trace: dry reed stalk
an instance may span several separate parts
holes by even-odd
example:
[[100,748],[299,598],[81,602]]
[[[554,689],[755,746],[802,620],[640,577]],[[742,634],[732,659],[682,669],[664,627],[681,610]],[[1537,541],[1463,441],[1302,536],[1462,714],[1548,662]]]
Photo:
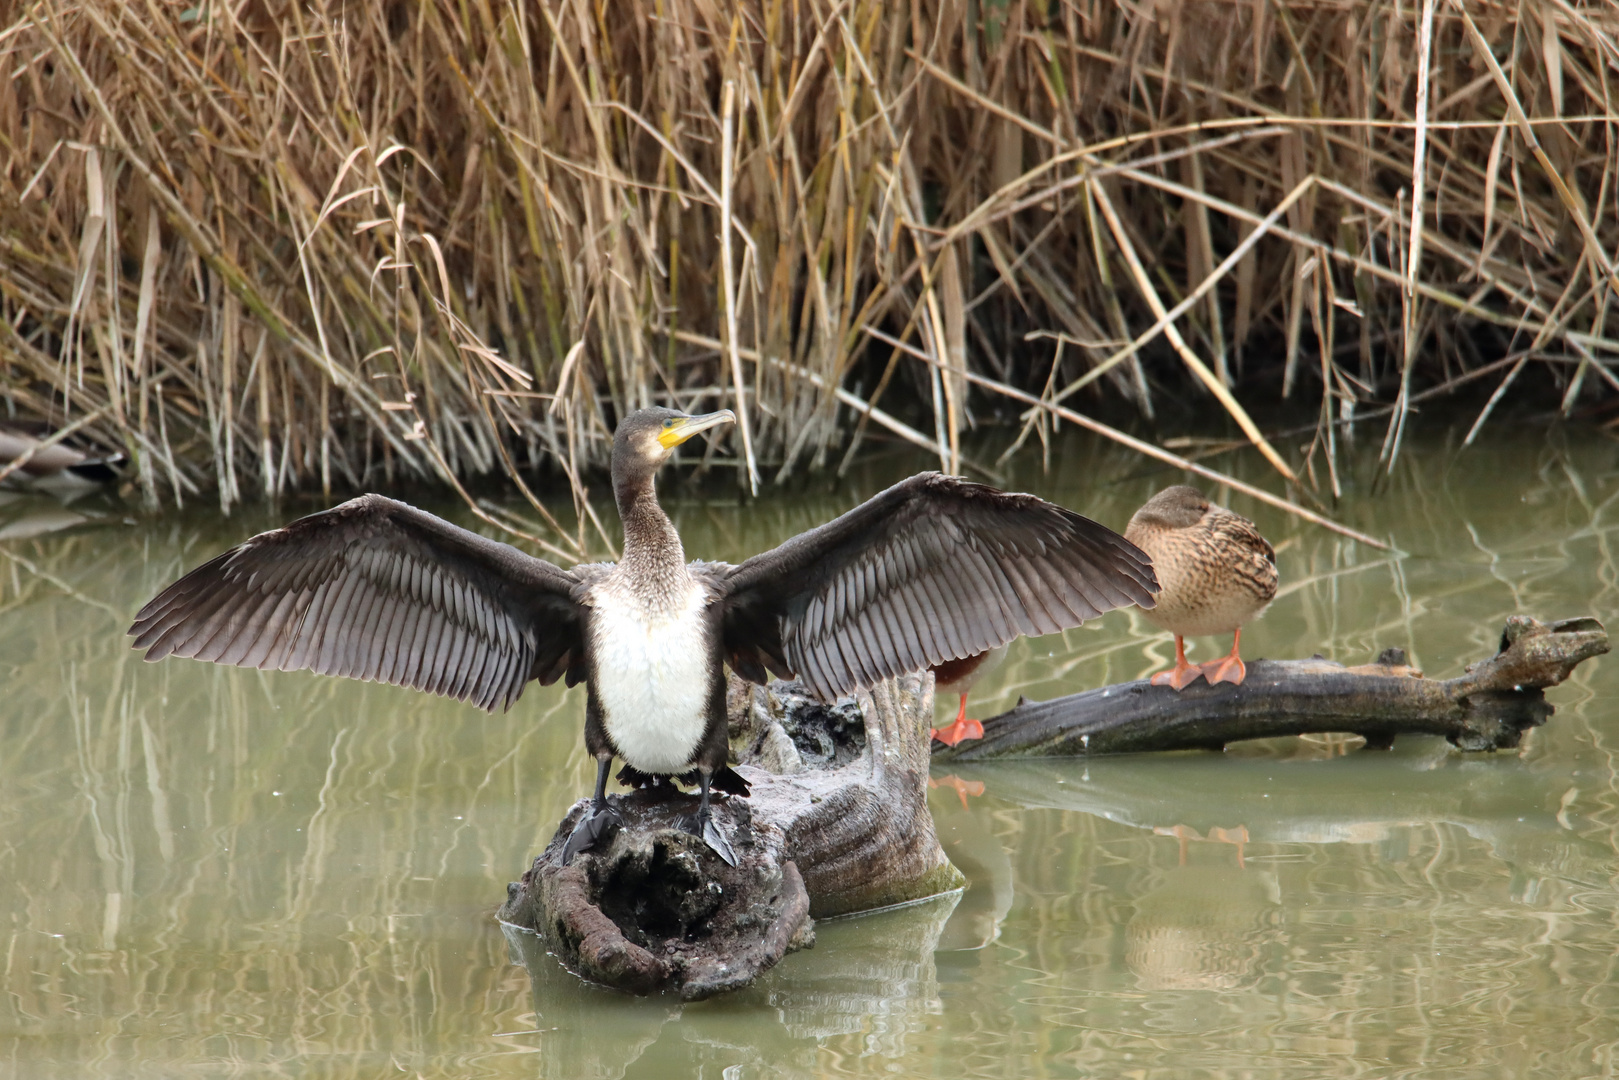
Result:
[[[1156,396],[1203,394],[1284,477],[1314,482],[1316,448],[1337,494],[1336,423],[1390,405],[1391,458],[1407,404],[1513,356],[1491,399],[1534,378],[1557,389],[1565,407],[1619,390],[1618,140],[1619,9],[1593,0],[1239,5],[1177,0],[1144,9],[1080,0],[1011,5],[925,0],[899,8],[869,0],[627,3],[608,11],[577,2],[191,5],[170,0],[35,0],[4,15],[0,93],[0,418],[22,415],[133,459],[132,481],[148,506],[212,491],[221,505],[306,488],[455,484],[483,474],[555,469],[572,490],[577,520],[568,530],[525,485],[547,551],[574,556],[609,542],[584,486],[606,457],[616,416],[650,402],[729,404],[738,409],[739,484],[849,458],[872,421],[962,467],[961,436],[975,415],[1018,402],[1027,439],[1079,404],[1116,397],[1151,419]],[[1314,385],[1318,435],[1304,455],[1283,456],[1247,417],[1255,400]]]

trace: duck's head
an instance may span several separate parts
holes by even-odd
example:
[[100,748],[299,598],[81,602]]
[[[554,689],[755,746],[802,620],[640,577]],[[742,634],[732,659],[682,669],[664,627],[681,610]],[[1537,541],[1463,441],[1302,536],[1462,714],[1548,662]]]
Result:
[[1185,528],[1197,524],[1210,507],[1209,501],[1198,489],[1185,485],[1177,485],[1162,490],[1146,502],[1135,514],[1132,521],[1168,528]]
[[667,408],[655,407],[638,410],[626,416],[616,428],[612,457],[612,471],[616,485],[629,481],[646,481],[672,456],[674,448],[699,433],[723,423],[736,422],[735,414],[727,409],[705,414],[691,415]]

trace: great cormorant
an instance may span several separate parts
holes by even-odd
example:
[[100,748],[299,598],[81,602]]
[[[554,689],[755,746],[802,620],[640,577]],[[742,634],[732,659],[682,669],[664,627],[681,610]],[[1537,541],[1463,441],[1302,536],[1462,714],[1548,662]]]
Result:
[[828,523],[740,563],[687,562],[679,536],[655,497],[654,474],[684,440],[735,417],[729,410],[697,416],[654,407],[629,414],[615,431],[611,479],[625,534],[622,560],[563,569],[388,498],[368,494],[252,538],[185,575],[142,608],[130,630],[149,661],[176,655],[263,669],[299,669],[408,686],[467,701],[489,710],[511,706],[530,679],[587,683],[585,739],[598,764],[593,807],[566,844],[565,859],[595,843],[615,817],[604,799],[610,761],[624,758],[623,781],[642,784],[672,775],[701,788],[699,808],[686,825],[734,864],[730,843],[710,821],[710,788],[745,796],[748,784],[728,767],[724,664],[752,682],[796,676],[827,701],[888,677],[995,648],[1016,636],[1052,633],[1119,606],[1152,604],[1157,587],[1151,564],[1138,548],[1096,523],[1046,501],[931,472],[906,479]]

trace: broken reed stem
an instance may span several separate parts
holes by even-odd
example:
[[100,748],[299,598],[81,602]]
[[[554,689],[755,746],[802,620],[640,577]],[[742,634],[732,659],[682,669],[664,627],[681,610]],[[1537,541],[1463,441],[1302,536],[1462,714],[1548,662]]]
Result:
[[1103,187],[1098,185],[1092,191],[1134,278],[1143,298],[1162,325],[1163,332],[1191,371],[1220,402],[1253,443],[1287,481],[1296,482],[1297,478],[1294,472],[1262,435],[1256,425],[1219,379],[1187,344],[1184,337],[1167,316],[1167,312],[1113,206]]
[[1423,226],[1426,185],[1427,128],[1431,80],[1432,44],[1435,0],[1422,0],[1421,17],[1417,48],[1418,66],[1411,196],[1411,214],[1407,245],[1406,278],[1401,292],[1403,328],[1400,383],[1383,455],[1391,471],[1397,461],[1407,413],[1411,374],[1418,340],[1419,308],[1415,285],[1422,263],[1424,231]]
[[729,80],[724,84],[722,114],[721,211],[720,215],[723,306],[725,317],[726,343],[729,353],[733,390],[737,407],[738,425],[742,440],[750,493],[756,495],[758,491],[758,476],[752,441],[745,379],[738,350],[738,296],[733,264],[733,252],[731,240],[734,158],[735,84]]
[[[1336,487],[1334,417],[1391,413],[1386,457],[1397,452],[1407,406],[1434,390],[1493,377],[1493,397],[1549,387],[1567,410],[1617,392],[1619,119],[1609,97],[1619,71],[1619,8],[1589,0],[1531,6],[1444,2],[1246,5],[1184,0],[1143,8],[809,0],[795,6],[662,0],[654,30],[571,6],[388,1],[335,11],[278,0],[247,8],[37,0],[0,27],[0,138],[0,410],[133,459],[132,480],[148,505],[211,488],[225,506],[241,493],[466,482],[482,474],[555,470],[572,492],[578,521],[542,541],[571,552],[608,544],[583,483],[607,458],[616,417],[645,402],[689,403],[724,387],[737,400],[739,456],[754,490],[760,461],[845,462],[871,422],[957,466],[963,430],[1017,390],[1048,415],[1078,394],[1120,397],[1150,418],[1153,393],[1208,392],[1283,477],[1315,473],[1264,440],[1248,412],[1286,381],[1321,382],[1317,437]],[[931,436],[895,418],[909,404],[931,413]],[[1359,357],[1335,357],[1324,343],[1360,339]],[[1053,364],[1039,336],[1070,342]]]

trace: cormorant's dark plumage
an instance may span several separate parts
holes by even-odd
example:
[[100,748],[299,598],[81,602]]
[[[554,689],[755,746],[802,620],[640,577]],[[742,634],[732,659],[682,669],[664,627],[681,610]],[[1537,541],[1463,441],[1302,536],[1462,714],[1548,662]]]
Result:
[[[142,608],[130,631],[152,661],[172,654],[258,668],[299,669],[408,686],[494,708],[510,707],[529,680],[587,682],[587,744],[598,760],[598,812],[611,756],[624,756],[630,776],[696,774],[705,794],[695,825],[724,856],[730,849],[707,821],[708,787],[746,792],[746,784],[727,768],[722,660],[753,681],[796,675],[827,700],[884,678],[991,649],[1019,635],[1054,633],[1117,606],[1152,605],[1157,586],[1149,558],[1119,534],[1052,503],[931,472],[902,481],[834,520],[736,565],[685,561],[678,535],[657,502],[652,478],[679,441],[733,417],[728,411],[692,418],[668,409],[645,409],[626,417],[615,435],[612,481],[626,536],[622,561],[562,569],[394,500],[369,494],[253,538],[187,574]],[[605,824],[602,812],[587,819],[573,848],[589,847]]]

